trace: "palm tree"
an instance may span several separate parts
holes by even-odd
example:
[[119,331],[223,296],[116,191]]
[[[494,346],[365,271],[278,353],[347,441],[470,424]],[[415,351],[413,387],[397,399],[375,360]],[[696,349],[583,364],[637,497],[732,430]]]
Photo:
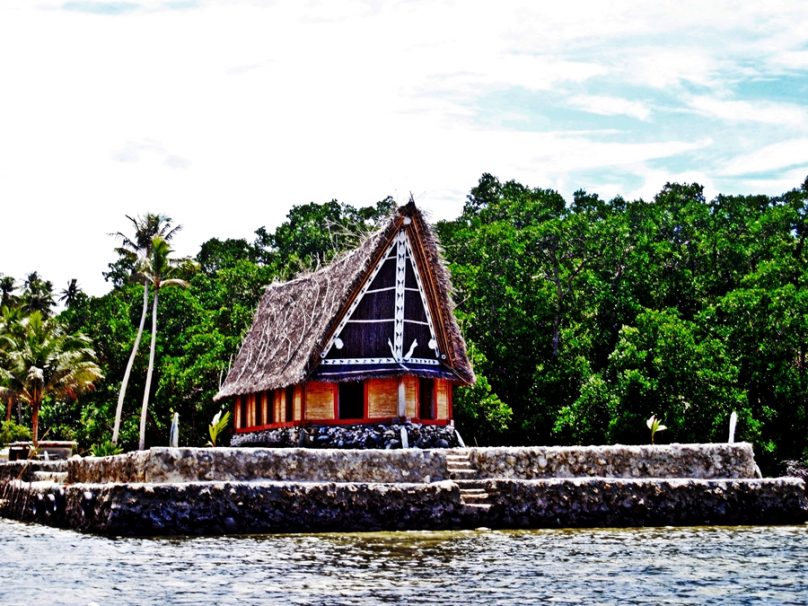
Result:
[[23,333],[12,340],[14,345],[10,351],[12,387],[20,401],[28,403],[32,408],[32,438],[35,448],[38,443],[39,414],[43,401],[49,397],[60,399],[67,398],[74,399],[81,393],[93,388],[95,382],[103,376],[96,362],[89,338],[81,334],[67,334],[57,320],[43,317],[42,312],[34,311],[23,322]]
[[17,288],[14,278],[10,276],[2,276],[0,279],[0,308],[5,307],[9,307],[16,304],[17,298],[14,294],[14,292]]
[[3,333],[3,327],[0,325],[0,396],[6,400],[7,407],[5,421],[10,421],[15,399],[15,395],[12,388],[13,378],[10,368],[9,353],[12,343],[9,337]]
[[152,240],[151,255],[142,261],[139,269],[145,280],[152,286],[153,294],[150,352],[140,420],[139,450],[145,450],[145,433],[148,405],[154,365],[157,328],[157,316],[159,292],[162,288],[174,286],[188,287],[188,283],[184,280],[172,277],[179,269],[175,261],[169,258],[171,248],[164,238],[157,236]]
[[24,283],[22,298],[23,306],[28,313],[38,311],[45,316],[49,316],[54,305],[53,292],[53,284],[49,281],[40,279],[38,272],[34,271],[27,276]]
[[69,282],[66,288],[61,291],[59,301],[65,303],[66,307],[70,308],[80,299],[81,299],[84,294],[82,290],[77,283],[77,279],[73,278]]
[[[133,225],[135,235],[131,238],[118,231],[115,236],[121,239],[121,245],[116,250],[121,256],[131,261],[134,266],[140,261],[149,257],[152,252],[152,242],[155,237],[159,237],[166,241],[170,240],[182,226],[172,226],[172,218],[159,214],[148,213],[144,216],[135,218],[125,215]],[[139,348],[144,328],[148,305],[148,292],[149,280],[145,277],[144,282],[143,298],[141,315],[135,340],[125,371],[118,398],[114,423],[112,440],[113,444],[117,444],[119,435],[123,404],[135,357]]]
[[14,349],[18,340],[24,335],[23,314],[19,307],[1,307],[0,312],[0,396],[6,400],[6,422],[10,421],[14,404],[17,400],[17,394],[14,388],[14,376],[12,372],[12,366],[11,353]]

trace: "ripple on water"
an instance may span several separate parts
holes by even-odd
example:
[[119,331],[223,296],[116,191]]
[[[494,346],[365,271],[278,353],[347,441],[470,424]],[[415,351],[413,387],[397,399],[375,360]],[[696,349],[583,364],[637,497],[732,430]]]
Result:
[[0,519],[0,548],[5,557],[0,570],[0,603],[103,604],[188,604],[213,603],[226,605],[271,604],[519,604],[803,604],[808,603],[808,526],[772,527],[739,527],[369,533],[187,538],[104,538]]

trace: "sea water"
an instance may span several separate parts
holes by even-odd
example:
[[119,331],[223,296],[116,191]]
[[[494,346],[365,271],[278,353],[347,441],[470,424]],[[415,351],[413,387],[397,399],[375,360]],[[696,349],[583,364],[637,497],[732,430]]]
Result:
[[251,604],[459,604],[476,606],[486,604],[732,604],[808,604],[808,526],[714,527],[508,531],[482,529],[473,531],[309,534],[182,538],[107,538],[0,519],[0,605],[26,604],[115,605],[220,604],[245,606]]

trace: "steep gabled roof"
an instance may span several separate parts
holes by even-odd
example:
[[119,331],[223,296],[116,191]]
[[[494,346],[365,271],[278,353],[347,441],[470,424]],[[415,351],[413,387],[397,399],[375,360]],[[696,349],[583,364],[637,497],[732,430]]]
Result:
[[[424,290],[431,312],[439,348],[444,355],[440,367],[446,376],[465,383],[473,383],[475,379],[467,354],[465,343],[453,314],[454,305],[450,296],[451,287],[448,271],[440,255],[435,234],[411,201],[397,210],[385,226],[365,239],[356,249],[341,255],[326,267],[284,283],[274,283],[268,286],[260,302],[251,327],[216,399],[285,387],[310,379],[320,364],[323,354],[352,303],[399,232],[405,230],[420,272]],[[410,371],[402,365],[397,374]],[[436,375],[413,370],[413,374]],[[354,373],[353,379],[365,378]],[[374,372],[368,371],[366,376],[375,376]]]

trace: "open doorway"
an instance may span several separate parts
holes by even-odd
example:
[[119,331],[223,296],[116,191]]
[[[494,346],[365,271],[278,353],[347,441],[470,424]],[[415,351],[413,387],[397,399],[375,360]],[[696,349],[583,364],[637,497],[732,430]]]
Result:
[[288,386],[285,391],[285,421],[290,422],[294,420],[294,386]]
[[360,381],[339,382],[339,400],[338,404],[339,410],[339,419],[360,419],[364,418],[364,383]]
[[423,420],[430,420],[434,419],[434,380],[427,378],[419,378],[419,418]]

